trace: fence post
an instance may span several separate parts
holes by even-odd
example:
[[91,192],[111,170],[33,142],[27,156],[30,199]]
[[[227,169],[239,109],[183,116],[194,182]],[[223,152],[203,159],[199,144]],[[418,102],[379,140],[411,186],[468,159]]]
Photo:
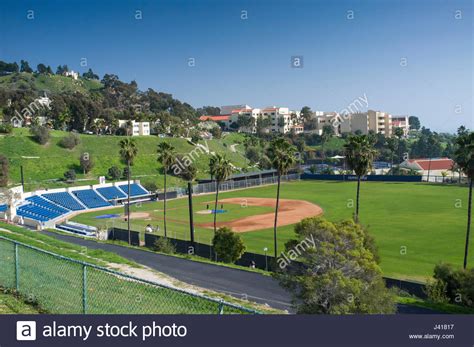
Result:
[[82,275],[83,283],[83,291],[82,295],[83,303],[83,314],[86,314],[87,312],[87,267],[84,263],[83,268],[83,277]]
[[16,243],[14,243],[15,259],[15,287],[17,292],[19,292],[19,261],[18,244]]
[[224,304],[223,300],[220,300],[219,306],[218,309],[218,314],[220,315],[224,314]]

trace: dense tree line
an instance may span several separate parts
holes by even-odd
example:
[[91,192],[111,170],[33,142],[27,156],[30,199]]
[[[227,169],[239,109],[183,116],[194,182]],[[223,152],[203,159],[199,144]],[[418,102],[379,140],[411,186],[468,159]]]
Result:
[[[168,133],[177,136],[188,135],[190,125],[196,124],[198,117],[202,114],[217,114],[221,111],[217,107],[205,106],[196,110],[189,104],[176,99],[170,94],[156,91],[150,88],[145,91],[139,90],[136,81],[122,82],[116,74],[105,74],[100,81],[102,85],[99,89],[89,89],[87,94],[80,92],[62,92],[46,91],[51,101],[51,109],[43,108],[34,113],[36,117],[46,117],[50,128],[65,130],[75,130],[79,132],[89,131],[113,134],[118,130],[118,120],[150,121],[158,133]],[[42,63],[38,64],[34,72],[27,61],[22,60],[19,67],[17,63],[8,63],[0,61],[0,75],[11,75],[10,82],[15,88],[0,87],[0,107],[3,112],[4,120],[8,121],[15,115],[15,111],[20,112],[38,97],[43,95],[45,91],[37,88],[36,79],[38,75],[54,75],[51,67]],[[82,78],[90,80],[99,80],[99,76],[89,68],[87,72],[83,73]],[[68,65],[59,65],[56,70],[56,75],[62,75],[69,70]],[[100,122],[95,121],[100,118]]]

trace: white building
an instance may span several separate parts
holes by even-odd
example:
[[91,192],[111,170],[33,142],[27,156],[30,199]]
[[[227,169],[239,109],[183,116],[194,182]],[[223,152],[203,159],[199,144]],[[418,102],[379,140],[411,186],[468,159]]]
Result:
[[404,132],[404,136],[407,137],[409,133],[410,128],[409,123],[409,117],[407,116],[392,116],[392,129],[399,128],[401,128]]
[[231,105],[221,106],[220,109],[220,115],[229,115],[231,114],[233,110],[250,109],[252,108],[248,105],[244,104],[245,105]]
[[[129,134],[132,136],[149,136],[150,134],[150,126],[149,122],[141,122],[131,121],[131,131]],[[127,129],[127,123],[130,121],[124,120],[119,120],[119,127]]]
[[64,76],[68,77],[72,77],[75,81],[76,80],[79,78],[79,73],[76,72],[72,70],[70,71],[66,71],[64,72]]
[[[220,116],[204,116],[203,120],[219,120],[224,122],[227,128],[231,129],[236,128],[231,125],[238,123],[237,122],[240,116],[248,116],[252,117],[254,121],[253,125],[246,127],[241,127],[239,131],[250,133],[256,133],[256,125],[258,117],[268,118],[272,121],[269,130],[271,132],[288,133],[292,131],[299,133],[303,132],[303,127],[302,120],[300,116],[300,111],[291,111],[286,107],[281,107],[273,106],[262,109],[258,108],[253,108],[246,104],[244,105],[237,105],[221,106]],[[227,117],[224,119],[220,119],[220,117]]]

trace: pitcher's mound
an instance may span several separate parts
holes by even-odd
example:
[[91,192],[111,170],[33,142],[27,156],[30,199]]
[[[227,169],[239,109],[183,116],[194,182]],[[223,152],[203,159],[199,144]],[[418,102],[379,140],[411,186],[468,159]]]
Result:
[[[148,218],[150,217],[149,213],[143,212],[131,212],[130,215],[130,219],[143,219]],[[124,215],[121,217],[126,218],[127,218],[127,215]]]
[[[300,200],[280,199],[278,215],[278,226],[282,226],[294,224],[299,222],[305,218],[322,215],[323,211],[321,207],[306,201]],[[274,225],[274,212],[245,217],[235,220],[223,222],[218,222],[218,227],[228,227],[237,232],[244,232],[272,228]],[[237,204],[243,206],[265,206],[275,208],[276,203],[276,199],[270,198],[249,198],[244,197],[240,198],[231,198],[219,200],[219,203]],[[199,225],[203,227],[213,227],[213,223],[207,223]]]

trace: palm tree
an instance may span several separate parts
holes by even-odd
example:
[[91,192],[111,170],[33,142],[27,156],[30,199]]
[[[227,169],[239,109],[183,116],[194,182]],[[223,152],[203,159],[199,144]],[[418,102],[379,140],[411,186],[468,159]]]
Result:
[[270,159],[272,163],[272,167],[277,171],[277,196],[275,209],[274,228],[274,253],[275,261],[277,258],[277,231],[278,213],[280,194],[281,176],[287,174],[289,170],[297,164],[298,160],[296,156],[297,148],[289,143],[283,138],[277,138],[271,141],[269,148],[267,150],[267,155]]
[[468,210],[467,227],[463,268],[466,269],[467,265],[468,252],[470,233],[472,206],[472,191],[474,172],[474,132],[464,131],[458,131],[458,136],[456,140],[457,148],[454,155],[454,159],[456,163],[462,171],[468,178],[469,181]]
[[393,170],[394,154],[398,146],[398,142],[396,138],[392,137],[386,139],[387,148],[389,149],[390,153],[391,162],[390,165],[390,171],[392,175],[394,174]]
[[[188,188],[188,200],[189,212],[190,234],[190,240],[193,245],[194,243],[194,234],[193,211],[193,206],[192,193],[193,195],[192,186],[192,182],[196,179],[197,175],[197,170],[196,166],[192,163],[189,165],[185,166],[185,168],[181,171],[179,175],[183,180],[187,182]],[[181,159],[180,162],[184,162]]]
[[221,183],[228,179],[231,175],[233,171],[233,166],[229,160],[219,154],[214,154],[210,159],[209,168],[211,176],[215,179],[216,183],[216,192],[214,212],[214,234],[217,230],[217,223],[216,225],[217,217],[217,211],[219,190]]
[[137,156],[138,150],[135,140],[130,138],[126,138],[121,140],[119,144],[120,148],[120,155],[122,159],[126,162],[127,166],[128,193],[127,196],[127,218],[128,228],[129,244],[131,244],[130,223],[130,195],[131,191],[130,180],[131,173],[130,172],[130,167],[133,163],[134,158]]
[[158,146],[157,153],[158,151],[158,162],[160,162],[163,167],[164,173],[164,207],[163,211],[164,219],[164,233],[165,239],[167,236],[166,212],[167,194],[167,173],[175,161],[176,156],[175,149],[172,145],[167,142],[161,142]]
[[372,170],[373,161],[377,152],[373,147],[373,145],[367,135],[356,135],[349,137],[345,145],[346,158],[349,168],[354,171],[357,176],[357,194],[356,203],[355,222],[357,223],[359,219],[359,208],[360,186],[361,177],[365,175]]

